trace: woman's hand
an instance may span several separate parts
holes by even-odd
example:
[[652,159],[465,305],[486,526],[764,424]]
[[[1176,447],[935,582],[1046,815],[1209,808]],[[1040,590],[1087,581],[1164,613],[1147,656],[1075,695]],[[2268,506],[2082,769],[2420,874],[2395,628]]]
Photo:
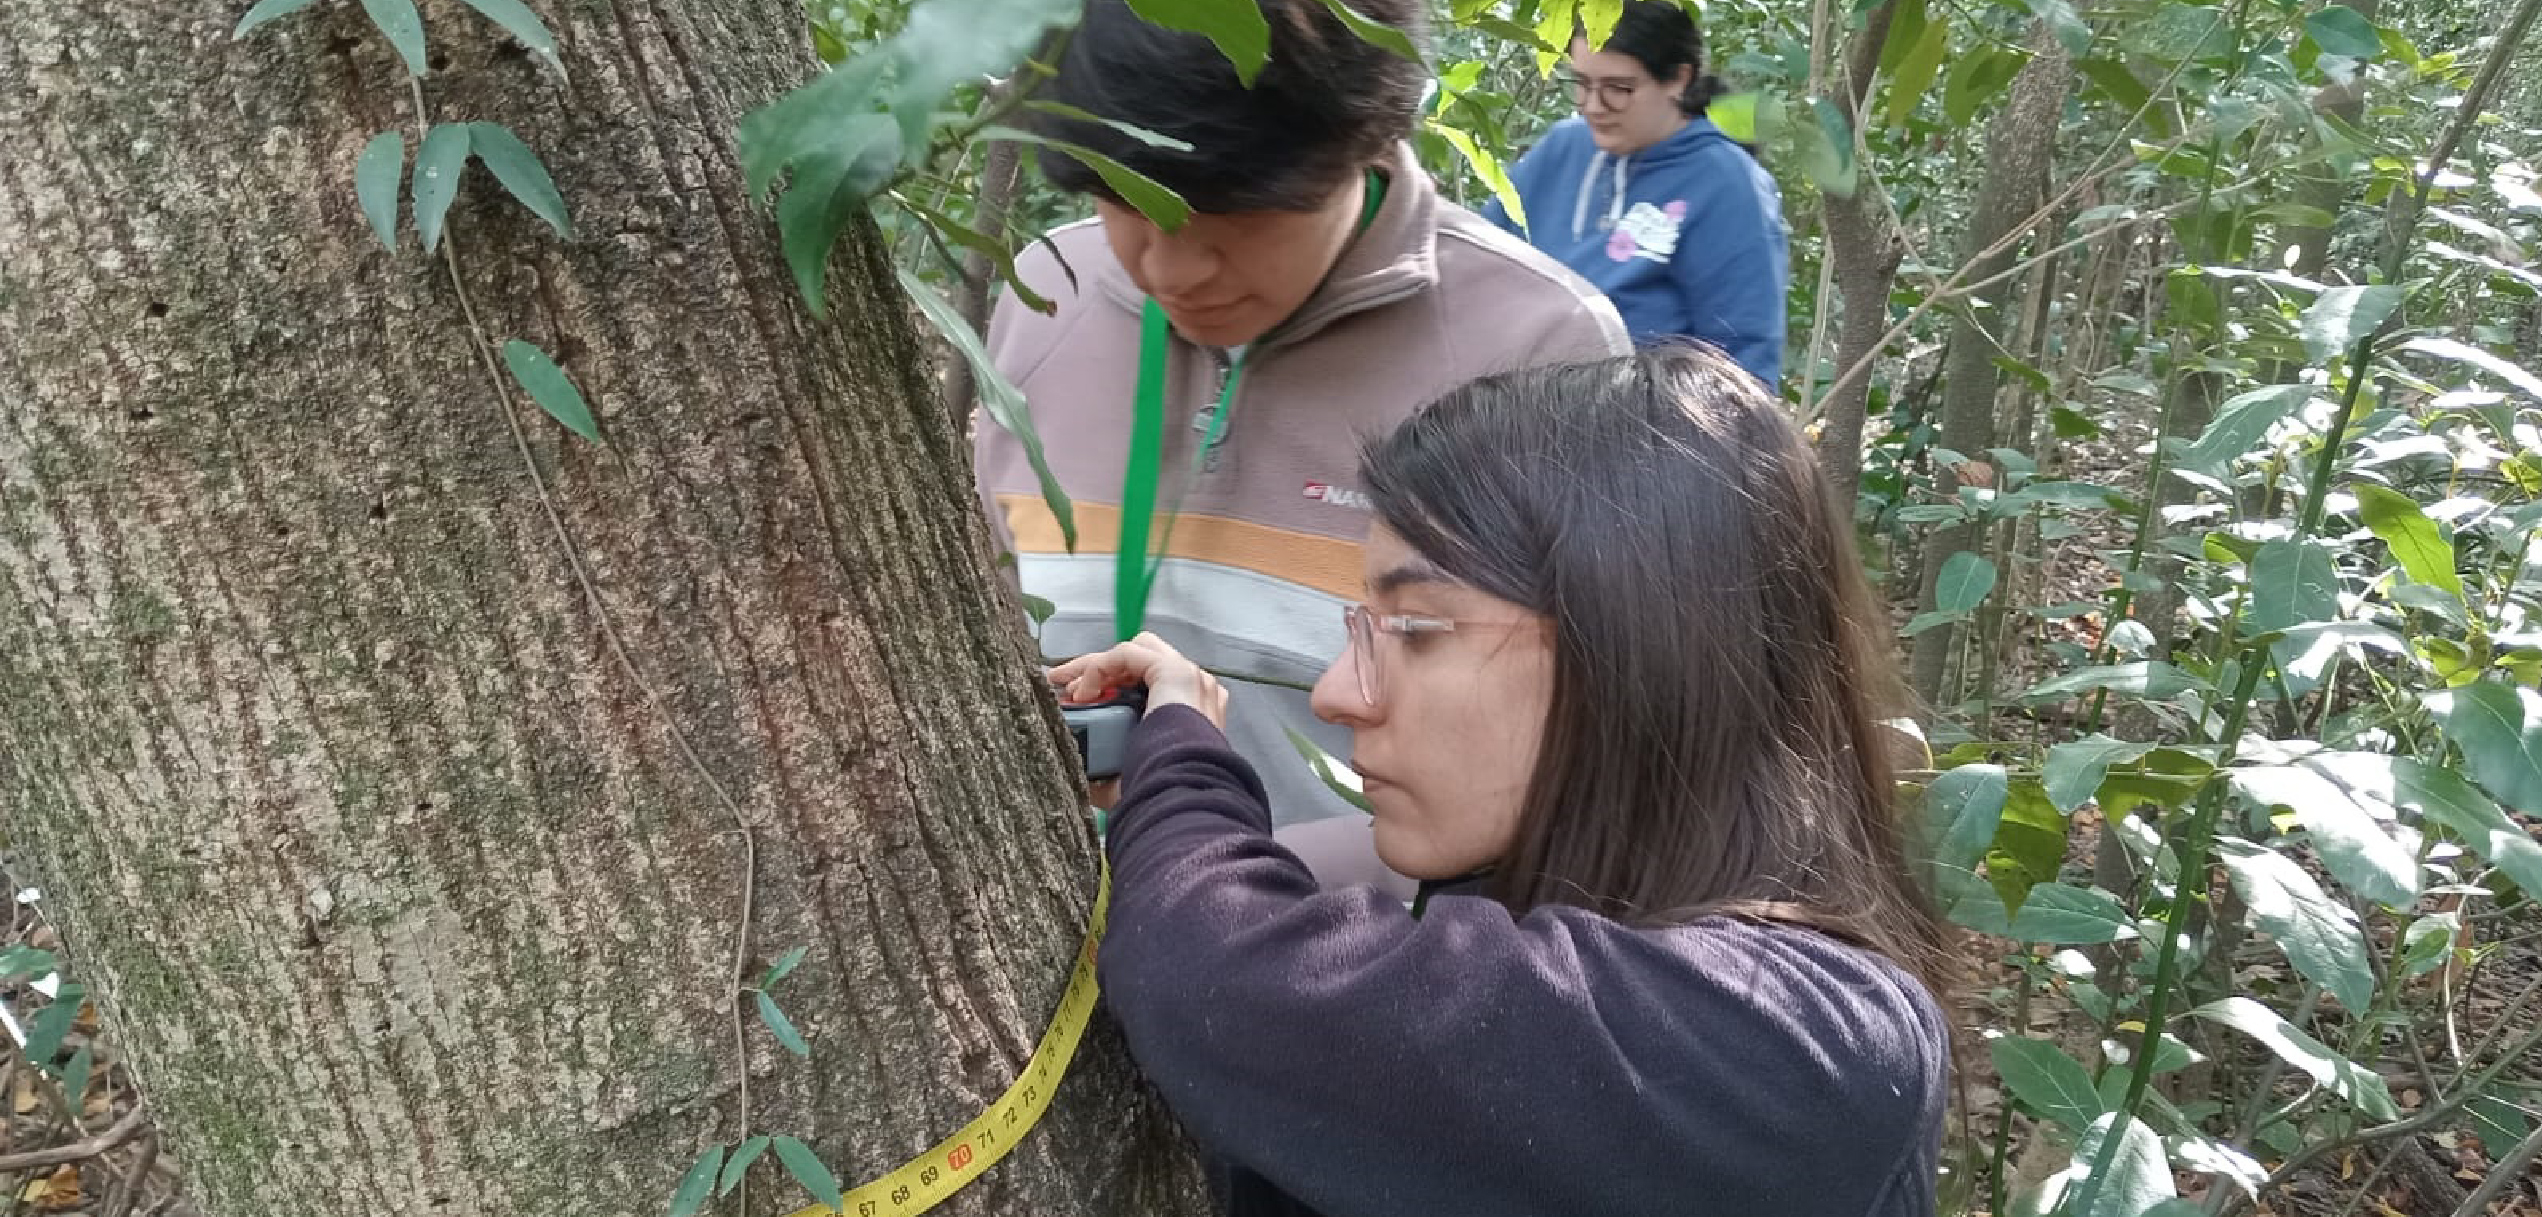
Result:
[[1109,650],[1072,659],[1049,670],[1048,677],[1064,700],[1083,703],[1101,701],[1110,690],[1136,685],[1145,686],[1147,711],[1178,703],[1197,709],[1215,725],[1224,728],[1227,695],[1218,680],[1152,633],[1144,633]]

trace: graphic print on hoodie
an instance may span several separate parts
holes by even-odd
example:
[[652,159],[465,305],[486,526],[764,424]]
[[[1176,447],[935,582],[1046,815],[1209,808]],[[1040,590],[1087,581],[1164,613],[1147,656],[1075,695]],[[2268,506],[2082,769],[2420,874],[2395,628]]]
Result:
[[1483,210],[1490,220],[1523,237],[1595,285],[1614,303],[1637,344],[1689,335],[1720,347],[1769,386],[1778,385],[1785,339],[1788,268],[1787,235],[1774,182],[1753,157],[1706,119],[1694,118],[1660,144],[1620,158],[1597,149],[1585,122],[1576,116],[1555,125],[1511,170],[1529,224],[1522,230],[1495,201]]

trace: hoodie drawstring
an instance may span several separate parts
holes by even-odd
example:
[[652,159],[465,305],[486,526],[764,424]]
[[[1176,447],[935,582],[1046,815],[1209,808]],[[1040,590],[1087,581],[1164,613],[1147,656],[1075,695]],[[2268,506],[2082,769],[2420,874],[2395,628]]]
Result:
[[1611,157],[1602,151],[1596,151],[1584,173],[1576,195],[1571,227],[1573,240],[1582,240],[1591,200],[1601,169],[1612,159],[1612,192],[1603,228],[1609,232],[1619,223],[1624,213],[1628,174],[1629,157]]

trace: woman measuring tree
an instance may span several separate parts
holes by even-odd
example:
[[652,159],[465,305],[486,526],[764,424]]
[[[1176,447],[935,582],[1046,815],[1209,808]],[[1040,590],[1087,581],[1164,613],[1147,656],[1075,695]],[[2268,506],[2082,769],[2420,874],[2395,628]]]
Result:
[[1234,1217],[1723,1213],[1846,1217],[1930,1215],[1949,1064],[1944,929],[1909,877],[1876,707],[1885,661],[1843,510],[1780,405],[1717,352],[1669,347],[1638,356],[1488,379],[1448,394],[1368,450],[1360,474],[1377,519],[1363,553],[1367,602],[1347,610],[1349,645],[1314,689],[1315,711],[1350,731],[1383,862],[1425,886],[1413,908],[1365,885],[1320,891],[1304,862],[1274,839],[1261,784],[1220,731],[1227,699],[1215,680],[1153,635],[1057,667],[1051,678],[1079,700],[1128,684],[1147,689],[1107,846],[1115,875],[1111,922],[1099,956],[1102,989],[1140,1064],[1222,1170],[1222,1197]]

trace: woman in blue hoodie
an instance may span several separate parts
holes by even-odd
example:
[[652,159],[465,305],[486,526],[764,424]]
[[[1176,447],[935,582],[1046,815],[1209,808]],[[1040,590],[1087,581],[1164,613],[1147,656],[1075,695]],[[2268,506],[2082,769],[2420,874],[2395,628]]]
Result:
[[1567,72],[1579,114],[1554,126],[1511,170],[1528,221],[1522,229],[1495,202],[1483,213],[1586,278],[1610,298],[1638,343],[1687,336],[1719,346],[1770,388],[1778,387],[1786,332],[1787,240],[1775,184],[1747,150],[1702,115],[1722,85],[1704,71],[1702,35],[1690,14],[1674,0],[1629,0],[1603,50],[1575,39]]
[[1350,643],[1312,693],[1316,713],[1349,729],[1382,860],[1425,886],[1412,908],[1368,886],[1327,889],[1274,837],[1261,783],[1221,733],[1226,694],[1211,676],[1150,635],[1054,669],[1052,679],[1080,701],[1131,683],[1147,688],[1107,841],[1114,894],[1098,961],[1103,997],[1140,1065],[1218,1167],[1221,1204],[1230,1217],[1683,1217],[1929,1217],[1949,1079],[1946,932],[1910,877],[1878,711],[1885,654],[1844,509],[1782,406],[1716,351],[1666,346],[1631,357],[1514,373],[1456,389],[1367,450],[1361,467],[1374,521],[1363,554],[1368,602],[1346,612]]

